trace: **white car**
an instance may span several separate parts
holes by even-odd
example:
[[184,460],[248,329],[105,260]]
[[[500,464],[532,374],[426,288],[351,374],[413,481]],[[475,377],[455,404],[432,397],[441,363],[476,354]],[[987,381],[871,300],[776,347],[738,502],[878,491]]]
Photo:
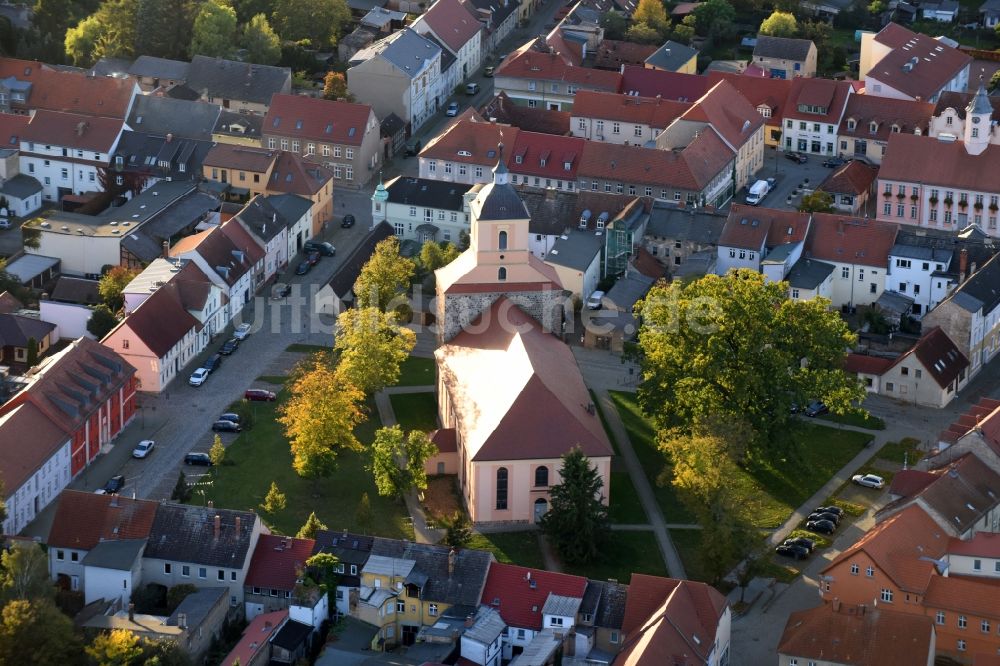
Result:
[[865,487],[877,489],[883,488],[885,482],[882,477],[872,474],[866,474],[864,475],[855,475],[852,477],[852,481],[857,484]]
[[448,106],[446,112],[446,116],[453,117],[457,116],[459,110],[459,106],[457,102],[451,102]]
[[189,379],[189,385],[194,386],[201,386],[207,378],[210,372],[207,368],[198,368],[191,376]]
[[592,293],[586,302],[586,307],[590,310],[598,310],[602,308],[602,300],[605,295],[604,291],[597,290]]
[[247,323],[243,323],[236,327],[233,336],[236,340],[242,341],[246,339],[249,335],[251,331],[251,324]]
[[139,459],[146,458],[152,451],[155,445],[154,440],[141,440],[132,451],[132,456]]

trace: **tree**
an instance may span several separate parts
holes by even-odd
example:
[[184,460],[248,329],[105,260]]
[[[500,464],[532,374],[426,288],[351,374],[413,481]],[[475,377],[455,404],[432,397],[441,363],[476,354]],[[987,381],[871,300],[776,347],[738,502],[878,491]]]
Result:
[[660,32],[648,24],[639,22],[632,24],[626,34],[626,40],[635,43],[653,45],[658,44],[662,41]]
[[26,357],[26,363],[28,367],[34,367],[38,362],[39,345],[37,340],[33,337],[29,337],[27,342]]
[[673,26],[672,37],[673,40],[683,44],[688,45],[695,36],[695,32],[693,27],[684,23],[680,23]]
[[187,0],[138,0],[136,19],[138,28],[136,32],[135,50],[138,55],[148,55],[165,58],[178,59],[186,59],[193,24],[192,3]]
[[67,30],[64,42],[65,51],[76,66],[88,66],[102,57],[131,57],[135,52],[138,5],[138,0],[104,0],[97,11],[78,23],[76,27]]
[[348,90],[346,78],[342,72],[330,71],[325,76],[324,81],[323,98],[327,100],[349,99],[352,97]]
[[277,32],[283,40],[296,41],[307,39],[315,46],[321,48],[336,44],[342,29],[350,20],[350,11],[344,0],[275,0],[273,18]]
[[373,522],[374,516],[369,497],[368,492],[363,492],[359,501],[355,514],[355,522],[360,532],[366,534],[370,530]]
[[98,340],[102,339],[114,328],[119,324],[118,320],[112,311],[105,305],[101,304],[92,309],[92,314],[87,323],[87,330]]
[[868,6],[868,12],[873,16],[879,16],[885,12],[887,8],[885,0],[872,0]]
[[997,90],[1000,86],[1000,70],[995,71],[990,80],[989,86],[989,90],[992,91]]
[[605,39],[620,40],[624,38],[628,25],[628,18],[622,13],[614,10],[610,10],[602,14],[600,20],[600,25],[604,31],[604,35]]
[[2,569],[2,577],[0,577],[0,596],[4,602],[16,599],[34,601],[50,599],[54,598],[54,588],[49,577],[47,556],[40,546],[34,542],[16,543],[4,551],[0,557]]
[[454,549],[460,549],[466,546],[472,537],[472,527],[468,518],[464,512],[456,510],[450,517],[445,519],[446,533],[442,542]]
[[798,33],[798,25],[795,17],[792,13],[775,10],[761,24],[758,32],[763,35],[788,38],[793,37]]
[[802,212],[819,212],[828,213],[834,211],[832,195],[819,189],[809,194],[803,196],[799,206],[798,210]]
[[232,5],[236,12],[238,20],[241,25],[248,23],[257,15],[270,15],[273,11],[273,0],[233,0]]
[[99,294],[106,305],[114,312],[118,311],[124,306],[123,293],[125,288],[140,272],[136,269],[132,269],[119,265],[112,267],[103,274],[98,284]]
[[63,614],[48,600],[33,601],[17,599],[6,604],[0,613],[0,663],[7,664],[25,663],[25,659],[30,656],[30,663],[34,666],[63,666],[76,662],[79,649],[71,620]]
[[275,481],[272,482],[263,503],[259,507],[266,512],[272,514],[285,509],[287,505],[287,500],[285,494],[281,492]]
[[315,539],[317,532],[321,530],[326,530],[329,528],[317,518],[315,511],[312,511],[306,521],[296,535],[296,538],[305,539]]
[[183,470],[181,470],[174,488],[171,495],[171,499],[180,502],[187,502],[190,498],[192,492],[186,481],[186,478]]
[[693,27],[698,35],[709,37],[723,36],[732,32],[735,18],[735,8],[726,0],[706,0],[697,5],[690,16],[686,17],[684,22]]
[[316,572],[321,587],[328,592],[336,589],[337,577],[337,567],[339,563],[339,558],[330,553],[320,551],[306,560],[306,566]]
[[402,428],[398,425],[380,428],[376,433],[371,447],[372,461],[369,467],[374,476],[377,489],[381,496],[399,497],[412,489],[426,490],[427,479],[424,467],[427,460],[437,452],[436,446],[430,441],[425,433],[414,430],[404,436]]
[[322,355],[316,355],[311,359],[297,368],[293,375],[290,387],[291,397],[280,407],[278,421],[283,424],[293,455],[293,466],[298,475],[308,478],[327,477],[335,468],[337,456],[341,450],[358,450],[362,448],[354,434],[354,429],[362,420],[361,403],[364,397],[363,392],[343,380]]
[[399,239],[392,236],[378,243],[370,259],[362,268],[354,286],[357,307],[376,307],[385,313],[395,305],[395,299],[407,290],[414,272],[413,261],[399,255]]
[[441,244],[427,239],[422,246],[419,257],[421,266],[425,271],[432,272],[454,261],[461,253],[455,245],[449,242]]
[[137,635],[125,629],[116,629],[109,632],[102,632],[96,635],[93,641],[85,647],[86,654],[95,662],[101,666],[130,666],[134,664],[139,664],[143,654],[143,648]]
[[278,63],[281,57],[281,40],[271,27],[264,14],[257,14],[246,24],[243,34],[243,46],[248,52],[247,58],[249,62],[267,65],[274,65]]
[[756,271],[738,270],[723,276],[709,275],[694,282],[655,286],[636,310],[643,322],[639,335],[644,380],[639,388],[639,399],[648,414],[652,414],[659,432],[678,427],[689,433],[712,416],[745,423],[751,432],[748,455],[761,459],[766,453],[792,450],[788,425],[791,405],[820,398],[838,415],[856,409],[851,405],[861,401],[865,393],[855,378],[842,371],[844,356],[857,339],[824,298],[802,301],[789,300],[787,284],[768,282]]
[[226,453],[220,434],[216,434],[214,437],[212,446],[210,447],[209,454],[210,459],[213,465],[216,466],[222,465],[225,459]]
[[394,315],[382,312],[372,306],[359,309],[347,309],[338,316],[334,344],[334,348],[338,354],[338,366],[336,371],[339,378],[366,394],[372,394],[396,383],[399,379],[401,365],[415,346],[416,336],[413,331],[399,325]]
[[231,54],[237,39],[237,18],[235,10],[223,0],[206,0],[200,7],[194,19],[191,45],[190,50],[192,55],[203,55],[211,57],[226,57]]
[[589,563],[598,557],[608,532],[608,516],[607,507],[604,503],[603,481],[597,470],[579,448],[574,448],[562,456],[561,482],[550,489],[550,508],[540,521],[540,526],[566,563],[572,564]]
[[670,24],[665,8],[661,0],[639,0],[638,5],[632,15],[632,19],[633,23],[644,23],[658,32],[662,34],[669,30]]

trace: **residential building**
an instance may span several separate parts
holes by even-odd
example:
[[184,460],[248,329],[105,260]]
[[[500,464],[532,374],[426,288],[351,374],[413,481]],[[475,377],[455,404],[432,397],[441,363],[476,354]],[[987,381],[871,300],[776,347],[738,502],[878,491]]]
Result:
[[957,19],[960,7],[958,0],[932,0],[934,1],[922,3],[920,7],[921,17],[926,21],[935,21],[943,23],[952,23]]
[[507,166],[511,174],[511,183],[526,188],[574,192],[586,140],[580,138],[521,131],[517,133],[510,150]]
[[103,186],[98,178],[100,170],[108,168],[125,126],[123,119],[86,116],[82,114],[37,110],[20,135],[20,172],[38,179],[43,185],[43,198],[48,201],[58,201],[66,194],[82,195],[102,191]]
[[792,266],[785,278],[789,286],[789,297],[794,300],[809,300],[819,297],[832,300],[832,287],[835,265],[806,257],[800,258]]
[[[252,242],[242,246],[237,244],[219,227],[215,227],[180,240],[169,250],[170,257],[190,260],[197,265],[206,276],[222,290],[227,304],[226,319],[231,322],[248,302],[261,281],[256,274],[255,267],[259,262],[262,266],[265,254],[263,248]],[[238,222],[231,221],[226,224],[239,226]]]
[[651,98],[607,92],[580,91],[575,96],[570,126],[573,136],[603,142],[643,146],[650,146],[664,130],[690,107],[690,103],[673,101],[661,98]]
[[658,51],[657,45],[645,44],[639,44],[627,41],[605,39],[598,45],[596,53],[593,57],[593,68],[620,72],[623,65],[645,66],[646,59]]
[[837,154],[847,159],[856,158],[875,165],[881,164],[886,152],[890,134],[903,133],[925,136],[933,122],[931,115],[934,109],[932,103],[903,99],[897,99],[865,94],[855,94],[848,97],[846,108],[838,129],[838,145]]
[[181,138],[199,141],[211,141],[213,131],[219,120],[222,111],[219,106],[200,101],[192,101],[154,95],[138,95],[128,117],[127,124],[131,131],[162,137]]
[[[112,158],[112,163],[107,175],[114,185],[125,190],[123,194],[127,199],[149,188],[161,181],[180,181],[197,182],[201,177],[203,161],[212,148],[211,141],[175,137],[171,134],[159,135],[133,131],[124,132]],[[209,106],[198,102],[202,106]]]
[[[512,126],[527,131],[558,135],[566,135],[570,133],[570,113],[566,111],[558,111],[520,105],[509,99],[505,93],[500,92],[488,103],[483,107],[481,112],[483,117],[491,122]],[[580,98],[579,93],[575,99],[575,104],[579,104]]]
[[261,131],[263,127],[263,117],[258,115],[242,113],[222,109],[212,135],[212,140],[217,143],[226,143],[238,145],[256,147],[260,146]]
[[624,638],[621,654],[615,662],[635,666],[651,666],[662,663],[663,656],[678,654],[691,655],[691,661],[710,666],[722,666],[730,662],[730,650],[731,612],[725,598],[713,588],[703,583],[633,573],[628,590],[622,627]]
[[264,194],[267,189],[278,154],[277,151],[261,148],[257,145],[247,146],[225,142],[219,142],[211,149],[203,160],[202,175],[204,179],[217,183],[225,184],[230,195],[249,198]]
[[1000,22],[1000,2],[997,0],[987,0],[978,8],[979,15],[982,26],[987,29],[994,29]]
[[[289,226],[285,216],[274,207],[268,197],[255,196],[233,218],[253,237],[254,241],[264,249],[264,266],[260,274],[262,282],[267,282],[288,264],[289,259],[298,251],[295,241],[289,241]],[[300,222],[308,218],[311,210],[311,202],[296,195],[280,195],[293,198],[292,201],[297,202],[299,216],[296,221]],[[311,224],[304,227],[300,224],[299,231],[311,228]]]
[[483,57],[484,28],[474,7],[459,0],[435,0],[419,18],[410,25],[411,29],[423,36],[431,35],[455,57],[455,64],[448,68],[447,72],[443,72],[442,90],[448,92],[452,91],[480,68]]
[[697,61],[698,51],[691,47],[668,39],[664,44],[659,47],[655,52],[645,59],[644,64],[646,68],[664,71],[688,74],[697,74]]
[[357,52],[350,61],[347,75],[348,89],[360,102],[370,105],[378,118],[394,113],[406,122],[412,133],[437,112],[442,101],[450,91],[443,89],[442,72],[442,48],[410,28],[404,28]]
[[721,234],[718,239],[716,274],[723,275],[734,269],[748,269],[758,272],[763,272],[770,281],[780,282],[803,253],[811,223],[811,214],[733,204]]
[[[930,119],[929,135],[936,138],[945,137],[960,141],[965,140],[967,120],[977,126],[976,139],[981,134],[989,137],[989,143],[993,144],[1000,143],[1000,133],[996,126],[996,119],[1000,119],[1000,100],[977,91],[976,93],[956,92],[944,92],[939,97]],[[985,114],[987,104],[993,108],[988,119]]]
[[93,76],[78,70],[69,71],[34,61],[3,58],[0,67],[0,113],[28,115],[40,110],[78,114],[86,116],[112,118],[124,121],[128,116],[134,101],[140,90],[133,77]]
[[[724,80],[731,84],[758,112],[765,120],[764,140],[767,147],[776,148],[781,147],[782,121],[785,106],[792,88],[791,80],[716,71],[710,71],[705,73],[711,87]],[[775,152],[774,160],[778,157]]]
[[952,293],[924,316],[923,327],[940,327],[955,344],[959,351],[970,361],[969,378],[974,377],[1000,350],[1000,294],[995,287],[1000,277],[1000,261],[994,256],[977,271],[970,267],[970,277],[956,287]]
[[0,195],[7,199],[6,217],[26,217],[38,210],[42,203],[43,189],[41,184],[36,178],[19,173],[15,173],[4,180],[0,186]]
[[246,577],[244,594],[246,619],[252,620],[260,615],[286,609],[293,603],[293,595],[305,574],[306,562],[313,553],[316,542],[312,539],[302,539],[262,533],[258,538]]
[[905,663],[917,666],[933,666],[935,658],[936,636],[933,621],[929,617],[897,612],[880,607],[852,606],[835,602],[807,610],[793,612],[789,617],[778,646],[779,666],[792,666],[809,663],[821,663],[831,666],[874,666],[887,663]]
[[117,539],[100,542],[93,546],[82,560],[84,569],[83,602],[89,604],[106,600],[115,602],[122,607],[127,607],[136,591],[140,588],[141,574],[141,558],[146,545],[146,539]]
[[518,24],[518,10],[522,3],[518,0],[471,0],[471,4],[479,20],[484,24],[485,32],[485,37],[483,45],[484,55],[494,53],[501,43],[508,37]]
[[667,100],[683,102],[693,102],[703,96],[711,86],[707,77],[698,75],[649,69],[642,66],[622,65],[620,86],[611,91],[637,96],[653,98],[660,97]]
[[191,63],[175,60],[145,55],[140,55],[127,69],[127,73],[137,79],[139,86],[144,93],[150,93],[158,89],[168,89],[176,85],[182,85],[187,81]]
[[895,23],[889,23],[877,33],[865,32],[861,33],[861,52],[859,66],[859,74],[865,85],[865,94],[884,97],[922,101],[934,103],[944,91],[964,92],[968,86],[971,57],[940,39],[917,33]]
[[713,258],[713,266],[719,240],[725,225],[727,216],[717,212],[680,207],[661,201],[654,201],[642,241],[642,245],[647,251],[670,271],[674,272],[692,256],[701,253],[710,252]]
[[816,76],[817,60],[817,47],[811,40],[771,36],[758,34],[753,51],[752,63],[765,72],[770,78],[791,79],[798,77],[812,77]]
[[498,612],[490,608],[481,606],[477,610],[471,626],[467,627],[460,637],[460,652],[464,662],[484,666],[500,666],[502,651],[502,636],[507,633],[508,628]]
[[333,171],[335,184],[364,186],[378,170],[382,146],[378,121],[371,106],[343,101],[333,101],[298,95],[281,94],[273,96],[262,130],[261,145],[270,150],[281,149],[320,162]]
[[332,554],[338,558],[337,572],[339,576],[337,582],[337,588],[334,595],[336,611],[342,615],[352,615],[356,612],[361,581],[360,573],[371,554],[374,537],[344,532],[321,530],[317,533],[312,555],[322,552]]
[[242,666],[267,666],[270,661],[272,640],[279,630],[288,619],[288,610],[262,614],[254,618],[243,631],[241,639],[222,661],[223,666],[233,666],[238,663]]
[[551,50],[542,38],[536,38],[505,58],[495,72],[494,85],[498,92],[504,92],[511,100],[528,106],[560,111],[571,111],[577,91],[586,90],[618,92],[622,76],[617,72],[582,67],[569,55]]
[[[636,261],[629,265],[624,275],[618,279],[602,299],[601,308],[592,312],[588,310],[584,315],[586,323],[583,333],[583,343],[585,347],[610,350],[615,353],[623,352],[625,343],[634,341],[639,329],[635,308],[639,300],[644,298],[657,279],[663,275],[661,265],[640,248],[636,256]],[[649,261],[659,274],[655,276],[641,272],[637,266],[642,266],[640,257],[645,256],[649,257]]]
[[291,92],[291,68],[240,62],[195,54],[188,69],[186,82],[167,91],[168,96],[180,96],[184,94],[183,89],[194,92],[196,96],[209,103],[218,105],[227,110],[261,115],[266,114],[272,95]]
[[783,115],[784,129],[783,133],[785,150],[824,155],[836,155],[838,146],[837,133],[845,112],[847,102],[854,90],[850,82],[810,78],[801,78],[793,81]]
[[672,150],[683,149],[697,142],[710,126],[735,155],[734,189],[738,190],[752,184],[754,176],[763,166],[764,142],[764,120],[754,107],[728,82],[720,81],[673,121],[656,139],[656,147],[662,150]]
[[319,288],[313,300],[316,313],[336,316],[345,309],[351,307],[355,301],[354,286],[363,267],[372,256],[378,243],[394,234],[394,227],[384,220],[378,223],[368,232],[357,246],[341,262],[327,284]]
[[[605,229],[605,239],[617,238],[614,228],[618,225],[641,223],[646,219],[643,200],[638,197],[632,198],[598,192],[581,192],[551,189],[543,190],[521,188],[518,193],[530,213],[529,228],[529,252],[537,258],[544,260],[557,241],[573,229],[593,233]],[[632,252],[631,234],[634,230],[630,227],[621,233],[628,247],[616,248],[604,254],[612,260],[604,263],[604,273],[623,271],[623,267],[618,267],[615,263],[620,255]],[[483,186],[476,184],[467,196],[477,193]]]
[[491,182],[493,168],[498,160],[498,145],[513,146],[519,132],[518,128],[478,121],[472,118],[459,120],[428,142],[419,155],[419,177],[425,179],[470,184]]
[[874,204],[873,193],[878,172],[877,168],[871,167],[859,160],[852,160],[834,170],[817,186],[817,191],[824,192],[830,195],[833,207],[836,211],[855,216],[868,216],[869,207],[869,199]]
[[555,270],[564,289],[577,299],[585,300],[595,291],[602,276],[602,251],[605,242],[603,230],[594,231],[586,230],[568,230],[558,237],[543,261]]
[[37,318],[18,314],[0,313],[0,365],[24,371],[29,369],[28,363],[29,349],[34,339],[36,360],[42,358],[50,348],[59,339],[57,326]]
[[376,222],[385,221],[391,225],[396,236],[402,239],[409,239],[422,243],[428,240],[439,242],[443,241],[458,244],[461,234],[470,232],[469,213],[465,196],[471,185],[399,176],[385,184],[379,184],[373,197],[372,219]]
[[297,195],[312,202],[311,213],[311,226],[306,237],[300,237],[300,243],[319,234],[334,221],[334,199],[333,186],[337,168],[330,169],[308,161],[290,152],[280,151],[274,163],[264,192],[269,195]]

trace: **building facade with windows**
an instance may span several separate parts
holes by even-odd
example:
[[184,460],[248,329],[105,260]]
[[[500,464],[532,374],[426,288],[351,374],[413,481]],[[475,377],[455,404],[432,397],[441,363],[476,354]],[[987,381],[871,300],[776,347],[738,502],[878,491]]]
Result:
[[855,94],[849,96],[843,118],[839,125],[837,155],[849,159],[854,158],[876,165],[881,164],[887,149],[890,134],[903,133],[918,135],[927,135],[934,105],[924,102]]
[[783,148],[787,151],[794,151],[819,155],[837,155],[839,150],[838,129],[843,118],[847,103],[854,90],[852,82],[812,78],[798,78],[793,81],[783,113]]
[[427,241],[459,243],[460,235],[470,231],[469,212],[467,195],[472,185],[399,176],[384,184],[380,183],[373,198],[372,219],[377,222],[383,220],[392,225],[395,235],[401,239],[410,239],[422,243]]
[[654,141],[659,134],[690,107],[690,103],[660,98],[649,98],[615,93],[580,90],[575,97],[570,128],[572,135],[595,141],[642,146]]

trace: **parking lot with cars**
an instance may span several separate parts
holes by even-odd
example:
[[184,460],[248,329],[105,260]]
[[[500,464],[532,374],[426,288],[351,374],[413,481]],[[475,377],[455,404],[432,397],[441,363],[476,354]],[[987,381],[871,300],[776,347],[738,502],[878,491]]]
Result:
[[[800,188],[803,184],[810,189],[814,189],[832,172],[832,168],[824,166],[825,157],[821,156],[796,153],[789,151],[779,151],[765,147],[764,156],[764,165],[753,180],[747,186],[736,193],[732,201],[741,204],[745,203],[749,188],[758,180],[774,179],[773,187],[758,205],[770,208],[789,210],[797,209],[801,196]],[[791,159],[791,155],[805,155],[806,161],[802,162],[798,159]],[[799,195],[794,194],[796,190],[800,190]]]

